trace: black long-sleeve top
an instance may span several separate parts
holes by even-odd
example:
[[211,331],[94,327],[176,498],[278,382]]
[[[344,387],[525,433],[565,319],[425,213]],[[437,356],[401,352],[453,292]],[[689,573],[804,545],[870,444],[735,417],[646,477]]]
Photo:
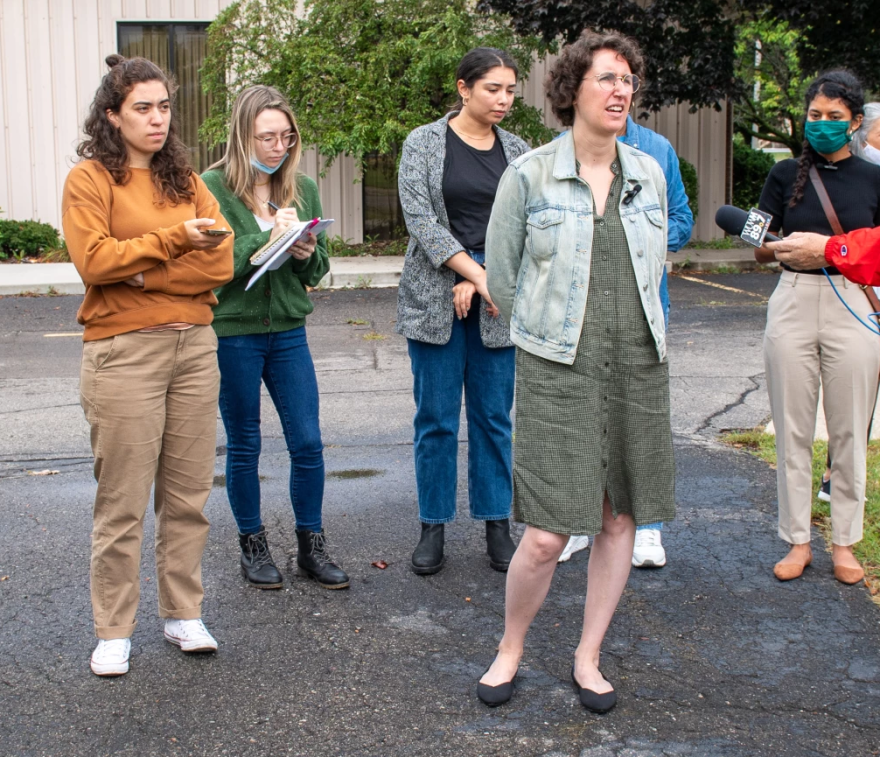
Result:
[[[880,226],[880,167],[855,156],[831,164],[820,157],[816,166],[844,232]],[[792,158],[778,162],[771,170],[761,194],[759,208],[773,216],[769,229],[772,234],[782,229],[786,235],[797,231],[818,233],[831,236],[835,234],[828,221],[812,182],[808,178],[802,200],[793,208],[789,207],[797,172],[797,161]],[[822,274],[821,268],[799,273]],[[836,268],[826,267],[829,274],[839,273]]]

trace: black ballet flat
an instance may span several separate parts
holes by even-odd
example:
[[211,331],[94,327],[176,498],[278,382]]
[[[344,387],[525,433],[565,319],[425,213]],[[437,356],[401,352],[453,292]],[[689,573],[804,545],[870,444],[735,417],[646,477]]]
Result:
[[572,664],[571,675],[572,681],[578,693],[580,702],[584,708],[598,714],[604,714],[611,710],[617,703],[617,695],[615,690],[601,694],[599,694],[592,690],[581,686],[575,678],[575,668]]
[[[495,686],[491,686],[478,682],[477,691],[478,698],[486,705],[490,707],[496,707],[506,703],[511,699],[514,689],[514,683],[518,670],[510,681]],[[489,668],[485,671],[488,672]]]

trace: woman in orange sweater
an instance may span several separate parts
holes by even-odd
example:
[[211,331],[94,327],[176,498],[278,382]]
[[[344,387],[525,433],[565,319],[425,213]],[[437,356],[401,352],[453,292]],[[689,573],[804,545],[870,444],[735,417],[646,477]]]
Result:
[[232,234],[208,234],[210,227],[227,227],[216,201],[192,169],[172,115],[173,84],[161,69],[146,59],[112,55],[84,126],[86,137],[76,150],[82,160],[70,171],[63,193],[63,228],[70,255],[87,289],[77,320],[85,326],[81,381],[81,403],[90,426],[97,491],[94,505],[91,562],[91,596],[98,644],[90,660],[93,673],[104,676],[126,674],[139,594],[139,569],[144,518],[155,483],[156,560],[159,615],[165,619],[164,637],[186,652],[215,651],[218,645],[201,621],[201,558],[210,525],[202,512],[213,482],[219,376],[212,320],[213,290],[232,279]]

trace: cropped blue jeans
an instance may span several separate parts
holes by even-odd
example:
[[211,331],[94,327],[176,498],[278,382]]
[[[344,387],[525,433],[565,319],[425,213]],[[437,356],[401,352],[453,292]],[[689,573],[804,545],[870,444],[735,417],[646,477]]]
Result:
[[408,339],[408,347],[414,379],[415,416],[414,421],[414,453],[420,521],[436,524],[453,521],[456,514],[458,439],[463,389],[468,431],[468,492],[471,518],[482,520],[497,520],[510,518],[512,499],[512,428],[511,413],[514,397],[515,347],[486,349],[480,337],[480,296],[475,294],[469,317],[454,321],[449,342],[443,346]]
[[218,359],[221,377],[219,406],[227,438],[226,484],[228,498],[240,534],[255,534],[261,529],[260,486],[258,468],[261,449],[261,383],[265,383],[279,416],[291,462],[289,492],[298,530],[320,531],[322,527],[322,505],[325,477],[323,449],[319,423],[319,395],[314,366],[307,342],[305,327],[277,333],[222,337],[218,339]]

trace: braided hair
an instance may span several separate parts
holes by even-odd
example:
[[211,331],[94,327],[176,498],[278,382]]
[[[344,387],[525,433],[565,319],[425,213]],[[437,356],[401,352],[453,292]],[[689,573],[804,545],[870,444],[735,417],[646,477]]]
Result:
[[[825,72],[818,76],[809,86],[805,94],[805,110],[809,110],[811,104],[820,94],[831,100],[840,99],[851,112],[853,118],[864,113],[864,94],[861,82],[855,75],[844,69]],[[793,208],[803,199],[810,168],[817,163],[819,155],[805,138],[802,153],[798,161],[798,168],[792,196],[789,206]]]

